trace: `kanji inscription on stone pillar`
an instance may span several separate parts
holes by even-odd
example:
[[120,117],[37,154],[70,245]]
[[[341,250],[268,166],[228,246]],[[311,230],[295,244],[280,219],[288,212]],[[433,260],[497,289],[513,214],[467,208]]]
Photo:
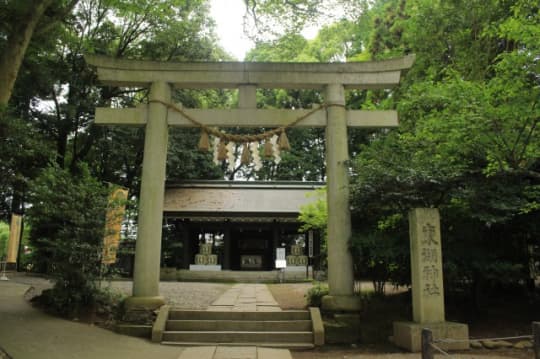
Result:
[[443,280],[442,271],[442,258],[439,213],[437,209],[427,208],[417,208],[410,211],[409,216],[410,230],[411,262],[413,302],[413,318],[415,322],[424,323],[436,323],[445,321]]

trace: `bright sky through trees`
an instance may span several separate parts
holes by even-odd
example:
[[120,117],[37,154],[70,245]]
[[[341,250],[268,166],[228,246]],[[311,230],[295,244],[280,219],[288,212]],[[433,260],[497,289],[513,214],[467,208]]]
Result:
[[[216,31],[222,47],[240,61],[243,60],[247,52],[254,47],[254,43],[243,33],[243,17],[245,13],[245,6],[243,0],[211,0],[211,15],[214,19],[216,23]],[[316,35],[319,27],[313,25],[307,27],[302,31],[302,35],[308,39],[313,39]]]
[[243,32],[243,15],[245,12],[245,6],[243,0],[211,0],[211,15],[216,22],[216,31],[220,40],[220,44],[224,47],[226,51],[230,53],[239,60],[243,60],[246,52],[254,46],[253,42],[246,37]]

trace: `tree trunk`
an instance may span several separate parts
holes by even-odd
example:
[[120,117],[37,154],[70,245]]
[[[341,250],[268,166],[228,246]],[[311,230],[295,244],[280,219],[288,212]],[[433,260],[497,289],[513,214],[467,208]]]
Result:
[[38,23],[45,11],[51,4],[53,0],[33,0],[27,7],[27,12],[21,18],[14,21],[13,27],[7,39],[5,50],[0,56],[0,107],[6,106],[10,98],[20,66],[21,66],[27,48]]
[[57,149],[57,163],[60,167],[60,168],[64,169],[66,165],[66,157],[69,131],[68,130],[64,128],[60,128],[58,136],[56,141]]

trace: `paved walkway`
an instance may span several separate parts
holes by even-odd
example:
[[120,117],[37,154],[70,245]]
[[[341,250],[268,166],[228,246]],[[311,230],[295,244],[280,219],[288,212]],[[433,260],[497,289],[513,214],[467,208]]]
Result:
[[[40,359],[44,358],[67,359],[85,359],[104,358],[127,359],[146,359],[150,358],[171,359],[292,359],[289,350],[249,347],[226,347],[216,346],[185,348],[156,344],[147,340],[120,335],[95,326],[53,317],[34,308],[23,297],[30,286],[12,281],[0,281],[0,354],[3,349],[13,359]],[[265,285],[242,284],[234,286],[214,302],[217,306],[234,310],[281,310]]]
[[[0,281],[0,359],[4,349],[12,359],[40,359],[44,358],[65,359],[91,359],[104,358],[127,359],[146,359],[150,358],[167,359],[291,359],[291,353],[287,350],[250,347],[228,347],[214,346],[185,348],[156,344],[147,340],[120,335],[104,329],[47,315],[32,306],[22,297],[31,286],[11,281]],[[255,290],[259,285],[239,285],[237,298],[231,308],[249,304],[248,293],[255,293],[255,298],[259,298],[255,305],[257,309],[264,310],[273,299],[270,293],[268,298],[263,290]],[[348,354],[346,358],[365,359],[373,358],[410,359],[420,359],[420,354]],[[344,358],[343,354],[333,354],[329,352],[314,353],[308,351],[295,353],[296,358]],[[504,356],[459,355],[459,359],[476,359],[481,358],[504,359]],[[222,298],[230,298],[234,296],[226,292]]]
[[127,359],[146,359],[150,358],[169,359],[177,359],[184,349],[180,348],[154,344],[147,340],[120,335],[95,326],[57,318],[46,314],[32,307],[23,297],[29,286],[11,281],[0,281],[0,347],[14,359],[41,359],[45,358],[66,359],[89,359],[104,358]]
[[236,284],[224,293],[206,309],[210,311],[281,311],[281,309],[268,289],[267,285],[261,284]]
[[207,347],[196,347],[186,348],[179,358],[180,359],[293,359],[288,349],[278,349],[255,347],[221,347],[209,346]]

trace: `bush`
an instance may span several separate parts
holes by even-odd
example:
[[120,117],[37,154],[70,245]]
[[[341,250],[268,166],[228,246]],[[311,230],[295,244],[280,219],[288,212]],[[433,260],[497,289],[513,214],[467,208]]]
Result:
[[60,285],[55,285],[53,288],[44,290],[40,296],[34,299],[36,302],[45,307],[47,311],[59,314],[68,317],[77,317],[87,314],[92,315],[96,314],[109,322],[116,319],[125,295],[111,291],[107,288],[103,289],[89,287],[85,290],[76,291],[62,289]]
[[90,176],[86,168],[80,168],[78,173],[73,174],[56,166],[50,166],[31,185],[32,190],[30,197],[32,205],[28,211],[28,218],[31,223],[30,241],[34,248],[32,258],[35,269],[51,275],[57,279],[54,288],[43,294],[43,302],[59,313],[66,315],[74,315],[86,308],[95,306],[98,291],[97,284],[100,277],[100,264],[107,198],[107,189]]
[[327,267],[327,230],[328,212],[326,200],[326,188],[322,188],[308,194],[309,197],[314,197],[317,199],[311,203],[301,207],[298,219],[302,224],[299,232],[306,232],[310,230],[314,230],[319,231],[321,235],[321,239],[319,259],[319,269],[322,271],[326,271]]
[[316,285],[309,289],[307,293],[306,294],[306,298],[308,306],[309,307],[321,307],[322,301],[322,297],[329,294],[329,291],[328,286],[320,283],[317,283]]
[[390,282],[396,285],[410,284],[410,268],[409,245],[408,240],[397,235],[389,234],[379,231],[375,231],[371,233],[353,233],[351,244],[351,249],[353,254],[355,277],[357,279],[368,278],[372,280],[376,294],[384,294],[385,288],[385,283]]
[[8,224],[4,222],[0,222],[0,260],[4,260],[4,259],[7,255],[7,247],[9,235],[9,226]]

